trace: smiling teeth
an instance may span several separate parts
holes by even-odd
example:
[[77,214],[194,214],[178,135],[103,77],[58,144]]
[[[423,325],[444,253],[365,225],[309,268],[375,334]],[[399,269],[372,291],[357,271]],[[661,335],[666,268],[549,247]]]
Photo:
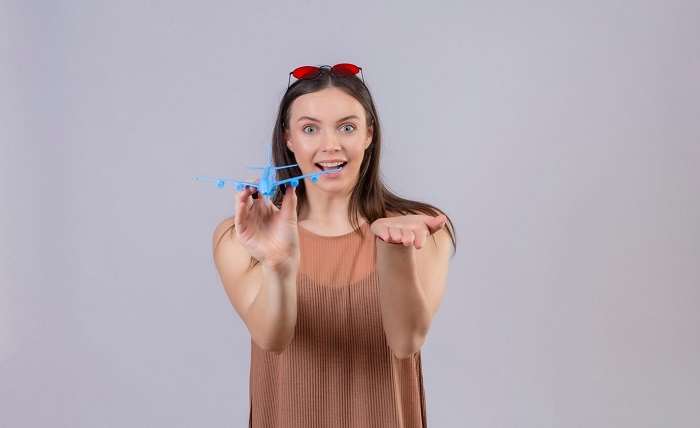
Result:
[[345,162],[336,162],[334,163],[319,163],[319,165],[321,165],[324,167],[330,168],[335,167],[344,163]]

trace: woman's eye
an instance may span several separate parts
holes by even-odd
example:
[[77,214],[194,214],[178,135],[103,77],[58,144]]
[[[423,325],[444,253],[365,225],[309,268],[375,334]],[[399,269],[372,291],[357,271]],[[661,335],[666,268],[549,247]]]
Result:
[[[348,128],[350,129],[345,132],[351,132],[355,130],[355,125],[351,124],[346,124],[341,127],[342,129],[346,129]],[[302,128],[302,130],[303,132],[308,134],[307,129],[315,129],[315,127],[311,125],[308,125]]]

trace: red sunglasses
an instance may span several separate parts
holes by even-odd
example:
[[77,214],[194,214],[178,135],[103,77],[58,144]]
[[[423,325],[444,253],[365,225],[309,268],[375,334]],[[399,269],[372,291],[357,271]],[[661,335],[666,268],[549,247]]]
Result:
[[364,78],[362,72],[362,68],[350,63],[343,63],[332,66],[327,65],[317,66],[302,66],[298,67],[289,73],[288,89],[291,82],[291,78],[293,75],[296,79],[303,80],[301,79],[310,80],[316,78],[321,74],[321,70],[324,69],[328,70],[333,74],[337,76],[351,76],[356,75],[359,71],[364,84]]

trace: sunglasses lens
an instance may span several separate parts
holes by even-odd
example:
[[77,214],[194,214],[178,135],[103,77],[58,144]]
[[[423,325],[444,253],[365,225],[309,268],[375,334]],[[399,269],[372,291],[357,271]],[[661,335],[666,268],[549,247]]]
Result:
[[310,78],[314,76],[319,72],[319,68],[314,66],[301,66],[292,71],[293,76],[298,79]]
[[360,70],[361,69],[357,66],[353,64],[347,63],[343,63],[341,64],[337,64],[333,66],[333,71],[338,74],[343,75],[353,75],[357,74]]

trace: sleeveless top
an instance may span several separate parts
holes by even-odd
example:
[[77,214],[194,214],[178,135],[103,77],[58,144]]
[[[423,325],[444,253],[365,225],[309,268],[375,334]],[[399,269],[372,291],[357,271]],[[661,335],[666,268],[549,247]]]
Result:
[[300,264],[297,276],[297,318],[293,340],[283,352],[277,354],[263,350],[251,340],[249,428],[310,428],[317,427],[350,428],[411,428],[427,426],[426,409],[420,351],[405,359],[395,357],[388,346],[383,328],[380,308],[378,275],[375,270],[376,242],[367,222],[361,225],[362,239],[354,231],[340,236],[321,236],[299,226]]

